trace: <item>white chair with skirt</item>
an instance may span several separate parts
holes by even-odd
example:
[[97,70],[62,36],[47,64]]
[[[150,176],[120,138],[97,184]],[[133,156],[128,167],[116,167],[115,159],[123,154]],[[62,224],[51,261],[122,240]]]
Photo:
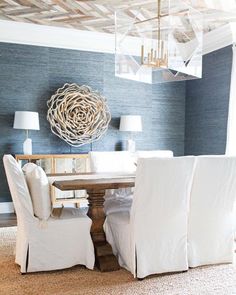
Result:
[[[99,173],[103,173],[108,175],[114,173],[122,175],[129,174],[133,174],[136,169],[135,162],[131,155],[131,153],[127,151],[119,151],[101,152],[97,151],[97,152],[94,151],[89,153],[91,172]],[[132,203],[133,195],[131,188],[123,188],[119,189],[106,190],[105,196],[104,209],[106,215],[107,215],[113,212],[122,211],[129,211]]]
[[[87,215],[78,209],[70,208],[64,209],[60,217],[54,219],[50,215],[50,203],[49,186],[47,178],[41,167],[35,168],[31,166],[27,180],[29,187],[27,185],[25,177],[22,170],[14,158],[10,155],[4,155],[3,160],[7,178],[17,217],[16,263],[21,266],[21,273],[62,269],[71,267],[78,264],[85,265],[88,269],[93,269],[94,265],[94,249],[90,234],[91,222]],[[42,215],[40,219],[34,215]]]
[[137,159],[140,158],[144,158],[159,157],[170,158],[174,156],[173,151],[169,150],[151,150],[149,151],[137,151],[136,154]]
[[104,228],[108,242],[112,245],[113,252],[118,258],[120,265],[129,270],[135,277],[142,278],[152,274],[171,272],[178,271],[183,271],[188,269],[187,245],[187,226],[188,208],[195,161],[195,157],[182,157],[178,158],[155,158],[139,159],[137,169],[133,202],[130,212],[116,212],[108,215],[104,224]]
[[198,156],[197,163],[191,193],[188,228],[188,259],[190,267],[196,267],[202,265],[225,263],[232,263],[234,254],[234,209],[233,211],[236,195],[236,157],[216,156]]

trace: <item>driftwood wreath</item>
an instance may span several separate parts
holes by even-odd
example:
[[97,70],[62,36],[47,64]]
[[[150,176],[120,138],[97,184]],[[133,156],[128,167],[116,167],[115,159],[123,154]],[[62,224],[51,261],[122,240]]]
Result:
[[111,117],[105,98],[96,91],[93,91],[90,87],[83,85],[82,87],[74,83],[72,84],[65,84],[61,89],[60,87],[47,103],[48,108],[47,119],[50,123],[52,132],[72,146],[78,147],[82,145],[90,143],[99,139],[107,130]]

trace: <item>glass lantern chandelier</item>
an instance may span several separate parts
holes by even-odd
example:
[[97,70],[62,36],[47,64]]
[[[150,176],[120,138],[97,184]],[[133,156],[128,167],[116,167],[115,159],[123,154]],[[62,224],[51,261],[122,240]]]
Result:
[[202,15],[199,11],[188,5],[185,1],[167,0],[157,0],[153,14],[148,10],[143,7],[131,12],[130,10],[121,10],[116,12],[115,17],[116,46],[115,51],[115,75],[118,77],[148,83],[155,83],[202,78],[202,40],[203,36],[202,19]]

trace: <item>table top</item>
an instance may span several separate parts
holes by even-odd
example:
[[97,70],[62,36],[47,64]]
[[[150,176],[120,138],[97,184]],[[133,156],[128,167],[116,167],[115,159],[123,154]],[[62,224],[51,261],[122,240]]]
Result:
[[[97,173],[83,173],[81,179],[77,178],[79,177],[78,173],[76,179],[64,180],[58,180],[53,182],[53,186],[63,191],[70,190],[93,190],[97,189],[101,190],[110,189],[115,189],[122,188],[133,187],[135,183],[135,175],[128,174],[127,176],[125,175],[118,174],[112,173],[109,175],[108,173],[104,174],[100,173],[96,174]],[[60,176],[65,176],[65,174],[60,174]],[[92,177],[86,179],[85,176]]]

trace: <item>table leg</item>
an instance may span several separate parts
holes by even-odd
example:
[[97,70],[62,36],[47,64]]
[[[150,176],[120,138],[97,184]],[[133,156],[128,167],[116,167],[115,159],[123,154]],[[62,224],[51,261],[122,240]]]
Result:
[[116,257],[113,255],[111,246],[106,240],[105,234],[103,229],[103,225],[105,220],[105,216],[103,208],[105,190],[98,190],[92,189],[87,191],[88,195],[89,195],[88,199],[89,205],[88,215],[92,220],[91,234],[94,245],[95,251],[95,262],[98,268],[102,271],[112,271],[117,270],[120,268]]

